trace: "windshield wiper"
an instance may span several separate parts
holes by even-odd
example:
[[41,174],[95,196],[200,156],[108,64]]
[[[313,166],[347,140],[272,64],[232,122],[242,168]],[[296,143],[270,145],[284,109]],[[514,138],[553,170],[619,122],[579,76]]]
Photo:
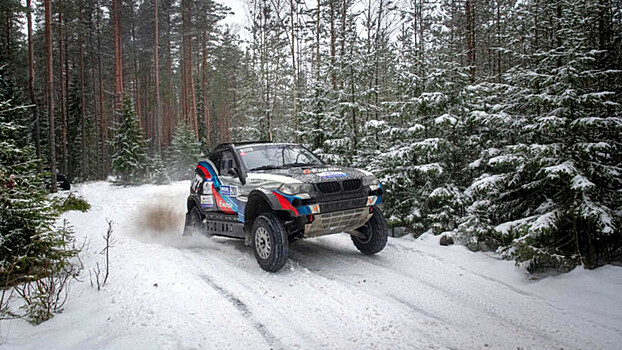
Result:
[[279,166],[269,165],[263,165],[265,166],[256,167],[249,170],[250,171],[263,170],[267,170],[280,169],[283,167]]

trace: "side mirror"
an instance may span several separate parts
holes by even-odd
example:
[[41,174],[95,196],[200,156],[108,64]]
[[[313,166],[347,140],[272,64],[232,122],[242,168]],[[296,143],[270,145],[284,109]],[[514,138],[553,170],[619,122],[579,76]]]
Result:
[[235,168],[230,168],[227,170],[227,174],[230,176],[234,177],[238,177],[238,173]]

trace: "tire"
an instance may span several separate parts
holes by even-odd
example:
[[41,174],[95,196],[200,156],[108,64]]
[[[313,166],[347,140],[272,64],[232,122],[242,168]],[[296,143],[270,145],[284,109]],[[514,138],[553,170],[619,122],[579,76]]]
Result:
[[363,239],[356,236],[352,235],[351,238],[357,249],[364,254],[369,255],[375,254],[383,250],[386,245],[388,238],[388,230],[386,221],[382,212],[378,206],[373,206],[373,215],[365,225],[356,230],[366,236]]
[[204,233],[203,220],[203,216],[199,210],[198,206],[194,205],[186,215],[186,218],[184,227],[183,236],[192,236],[196,232],[200,233]]
[[273,213],[264,213],[256,218],[253,224],[252,233],[252,243],[255,257],[261,268],[269,272],[275,272],[280,270],[285,264],[288,257],[288,237],[287,232],[283,224],[277,216]]

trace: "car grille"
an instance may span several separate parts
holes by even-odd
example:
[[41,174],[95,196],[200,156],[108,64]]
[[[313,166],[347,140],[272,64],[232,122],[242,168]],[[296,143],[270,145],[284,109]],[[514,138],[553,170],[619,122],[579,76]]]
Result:
[[361,179],[349,179],[342,182],[335,181],[318,183],[317,184],[318,190],[323,193],[336,193],[342,191],[353,191],[357,190],[361,188]]
[[359,179],[350,179],[342,182],[343,190],[345,191],[349,191],[358,190],[361,186],[361,180]]
[[325,193],[332,193],[339,192],[341,189],[339,182],[324,182],[322,183],[317,183],[317,186],[320,192]]
[[349,227],[356,224],[361,221],[361,216],[369,210],[366,208],[359,208],[357,209],[353,209],[342,211],[332,213],[322,214],[322,219],[321,223],[324,230],[329,230],[332,228],[344,228]]

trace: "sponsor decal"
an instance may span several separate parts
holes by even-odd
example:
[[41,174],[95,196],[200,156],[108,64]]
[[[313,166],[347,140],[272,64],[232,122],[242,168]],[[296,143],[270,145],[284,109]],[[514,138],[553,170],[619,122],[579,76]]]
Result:
[[328,172],[340,171],[342,169],[335,167],[331,167],[333,168],[317,168],[311,169],[312,174],[313,173],[317,173]]
[[311,174],[311,170],[309,169],[305,169],[303,170],[303,174],[307,175],[305,174]]
[[375,204],[376,204],[378,197],[376,196],[369,196],[367,202],[367,206],[371,206]]
[[203,193],[206,194],[212,194],[212,181],[207,181],[203,183]]
[[237,209],[238,208],[234,208],[232,204],[228,203],[218,192],[218,191],[213,190],[213,193],[216,205],[218,209],[225,213],[230,214],[234,214],[237,212],[233,209]]
[[203,183],[203,178],[197,174],[196,173],[195,177],[192,182],[191,187],[191,191],[193,192],[197,192],[200,188],[202,181]]
[[236,186],[221,186],[220,193],[223,196],[237,197],[238,195],[238,187]]
[[214,200],[213,196],[209,195],[202,195],[201,198],[201,206],[210,208],[214,206]]
[[343,172],[337,171],[324,171],[326,172],[319,173],[318,176],[319,176],[323,179],[328,179],[345,177],[348,175]]

